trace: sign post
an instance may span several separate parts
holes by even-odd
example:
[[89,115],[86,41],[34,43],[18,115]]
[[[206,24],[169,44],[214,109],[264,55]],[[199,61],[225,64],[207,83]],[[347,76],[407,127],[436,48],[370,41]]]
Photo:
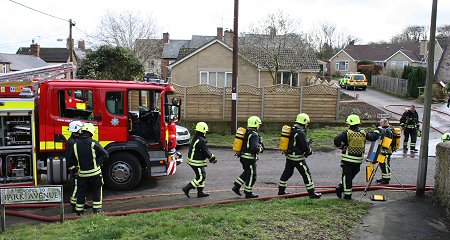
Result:
[[0,189],[0,193],[1,197],[0,201],[1,207],[1,230],[4,231],[6,230],[6,221],[5,207],[6,205],[19,204],[44,203],[60,203],[60,222],[62,223],[64,219],[63,188],[62,185],[55,185],[51,186],[25,187],[4,188]]

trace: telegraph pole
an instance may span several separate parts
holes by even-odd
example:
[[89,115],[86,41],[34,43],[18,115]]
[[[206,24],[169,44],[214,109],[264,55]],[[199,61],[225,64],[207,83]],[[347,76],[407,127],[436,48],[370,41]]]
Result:
[[232,108],[231,119],[231,133],[234,134],[236,133],[237,125],[237,93],[238,95],[237,88],[238,66],[238,12],[239,0],[235,0],[234,3],[234,13],[233,46],[233,52],[232,75],[232,105],[231,110]]
[[429,135],[430,129],[431,107],[432,89],[432,85],[434,78],[434,61],[435,39],[436,26],[437,4],[437,0],[433,0],[431,17],[430,38],[430,42],[428,50],[427,72],[425,92],[425,97],[423,117],[423,123],[422,127],[423,133],[421,137],[421,142],[419,158],[419,164],[417,182],[416,196],[424,196],[425,191],[426,177],[428,158],[428,153]]
[[[72,64],[73,62],[73,42],[72,31],[72,27],[76,25],[74,24],[76,23],[72,22],[72,19],[69,19],[69,60]],[[70,74],[69,78],[72,79],[74,78],[74,74],[73,70]]]

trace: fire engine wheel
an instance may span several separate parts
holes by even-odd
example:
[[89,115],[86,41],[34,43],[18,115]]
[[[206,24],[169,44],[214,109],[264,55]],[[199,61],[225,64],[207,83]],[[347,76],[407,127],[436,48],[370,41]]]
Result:
[[132,154],[126,153],[116,153],[109,158],[105,164],[103,172],[105,176],[104,178],[106,186],[113,190],[130,190],[134,188],[139,182],[141,178],[142,172],[141,166],[137,157]]

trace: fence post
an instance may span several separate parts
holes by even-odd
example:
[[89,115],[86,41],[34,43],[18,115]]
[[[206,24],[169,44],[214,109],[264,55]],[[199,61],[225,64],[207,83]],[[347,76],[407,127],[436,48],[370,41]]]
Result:
[[225,119],[226,99],[226,86],[224,86],[223,89],[223,96],[222,107],[222,111],[223,119]]
[[264,99],[265,95],[264,92],[265,94],[264,85],[261,89],[261,119],[264,119]]
[[338,120],[339,111],[340,103],[340,88],[337,88],[337,92],[336,103],[336,113],[335,120]]
[[184,90],[184,103],[183,105],[184,117],[182,118],[186,119],[187,114],[186,110],[187,112],[187,88],[185,85]]
[[302,113],[302,108],[303,94],[303,86],[301,86],[300,89],[300,104],[299,109],[300,107],[300,113]]

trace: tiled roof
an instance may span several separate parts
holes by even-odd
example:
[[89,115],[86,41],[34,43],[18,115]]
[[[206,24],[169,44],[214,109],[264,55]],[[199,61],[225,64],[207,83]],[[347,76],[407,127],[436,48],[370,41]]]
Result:
[[[69,58],[69,49],[65,48],[42,48],[41,46],[39,57],[43,60],[48,63],[60,63],[67,62]],[[16,53],[16,54],[31,55],[31,52],[29,47],[20,47]]]
[[11,72],[12,71],[17,71],[27,69],[36,68],[41,67],[49,65],[48,64],[40,58],[33,56],[28,55],[12,54],[6,54],[0,53],[0,63],[10,63]]
[[439,44],[442,48],[445,52],[445,50],[448,46],[450,38],[448,36],[446,37],[436,37],[436,39],[439,43]]
[[390,57],[397,52],[401,51],[410,58],[414,61],[421,61],[423,57],[419,55],[419,45],[418,41],[417,43],[390,44],[380,44],[358,45],[347,45],[343,50],[352,57],[356,61],[366,60],[379,61],[384,61]]
[[[191,39],[192,40],[170,40],[168,43],[164,44],[164,46],[162,54],[162,58],[167,59],[179,59],[187,55],[186,52],[190,51],[188,54],[194,51],[204,45],[215,39],[215,36],[205,36],[193,35]],[[181,57],[180,54],[180,50],[183,55]],[[192,50],[186,50],[187,49],[194,49]],[[181,50],[181,49],[185,49],[185,50]]]

